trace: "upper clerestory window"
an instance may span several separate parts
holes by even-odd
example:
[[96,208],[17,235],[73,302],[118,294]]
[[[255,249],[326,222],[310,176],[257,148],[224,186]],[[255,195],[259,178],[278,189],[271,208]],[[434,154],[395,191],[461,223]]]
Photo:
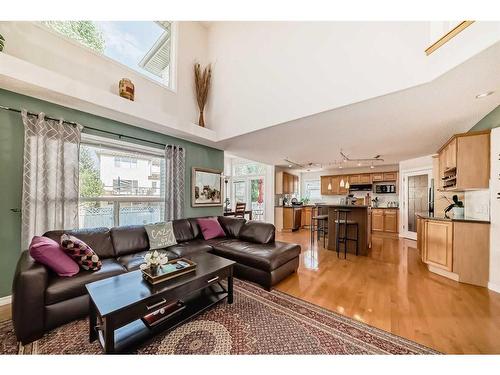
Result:
[[171,59],[172,55],[172,23],[168,21],[42,21],[43,25],[89,48],[95,52],[101,54],[126,66],[172,89],[172,76],[173,76]]

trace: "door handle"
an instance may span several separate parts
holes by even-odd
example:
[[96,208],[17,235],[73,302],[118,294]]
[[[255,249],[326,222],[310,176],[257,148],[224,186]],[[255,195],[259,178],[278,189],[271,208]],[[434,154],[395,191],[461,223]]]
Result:
[[218,280],[219,278],[219,276],[217,276],[207,281],[207,283],[211,283]]
[[167,302],[166,299],[162,299],[161,301],[152,305],[148,305],[146,306],[147,310],[151,310],[156,308],[162,305]]

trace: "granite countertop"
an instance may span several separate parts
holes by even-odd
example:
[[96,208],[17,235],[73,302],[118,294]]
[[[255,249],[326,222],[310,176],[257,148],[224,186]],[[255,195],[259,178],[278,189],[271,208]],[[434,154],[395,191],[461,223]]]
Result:
[[395,207],[381,206],[375,207],[373,206],[370,208],[375,209],[399,209],[399,207]]
[[462,222],[481,223],[488,224],[491,222],[488,220],[478,219],[470,217],[465,216],[464,218],[448,218],[443,216],[445,215],[439,215],[424,213],[417,213],[416,215],[424,219],[428,219],[441,221],[458,222]]

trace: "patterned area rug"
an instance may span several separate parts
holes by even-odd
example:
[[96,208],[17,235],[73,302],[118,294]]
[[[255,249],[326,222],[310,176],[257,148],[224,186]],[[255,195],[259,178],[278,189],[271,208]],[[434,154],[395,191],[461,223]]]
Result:
[[[235,280],[235,299],[232,305],[223,302],[176,329],[157,336],[138,350],[137,354],[436,354],[437,352],[413,342],[303,301],[277,291],[268,292],[252,284]],[[54,330],[35,343],[19,348],[15,339],[11,321],[0,323],[0,354],[99,354],[103,352],[97,342],[88,343],[87,319],[73,322]]]

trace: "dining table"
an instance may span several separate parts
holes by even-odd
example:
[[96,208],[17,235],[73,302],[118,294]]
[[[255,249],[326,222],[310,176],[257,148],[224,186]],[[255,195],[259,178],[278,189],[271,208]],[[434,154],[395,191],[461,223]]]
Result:
[[[234,211],[224,211],[223,216],[235,216],[236,214],[236,212]],[[245,210],[244,213],[244,215],[248,215],[250,221],[251,219],[252,221],[252,210]]]

